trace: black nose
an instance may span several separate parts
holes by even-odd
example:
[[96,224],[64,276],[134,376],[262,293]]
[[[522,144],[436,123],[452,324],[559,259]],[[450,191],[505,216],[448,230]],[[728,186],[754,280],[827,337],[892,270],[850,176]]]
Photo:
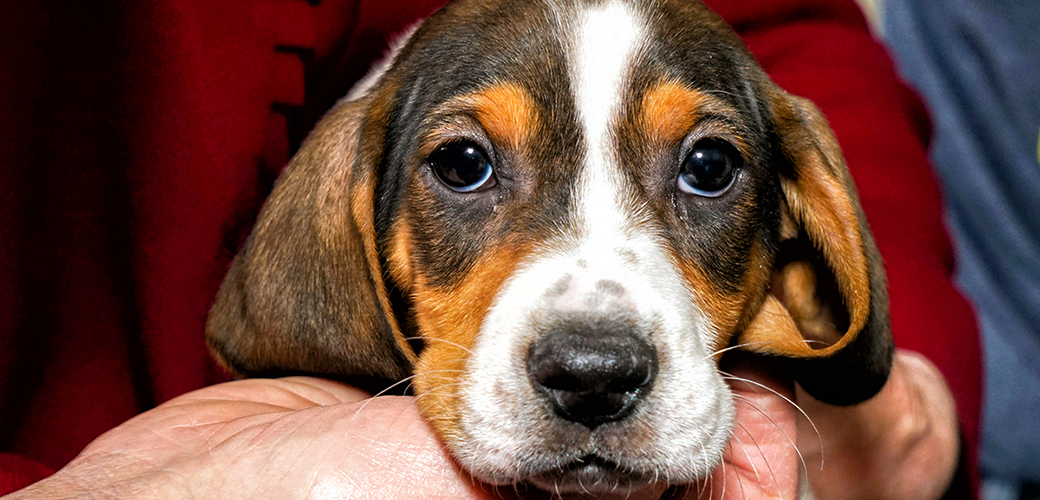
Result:
[[657,358],[655,349],[647,342],[635,334],[635,328],[622,323],[602,321],[585,321],[562,324],[532,344],[528,352],[527,369],[534,386],[552,405],[559,416],[592,429],[604,423],[620,420],[628,415],[649,391],[657,371]]

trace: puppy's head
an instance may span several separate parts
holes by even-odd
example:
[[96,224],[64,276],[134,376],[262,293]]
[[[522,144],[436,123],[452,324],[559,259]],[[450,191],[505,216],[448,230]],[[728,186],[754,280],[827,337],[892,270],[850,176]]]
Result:
[[891,354],[884,275],[840,152],[823,118],[811,103],[784,93],[763,74],[736,36],[703,5],[683,0],[457,0],[424,22],[390,62],[326,116],[283,174],[219,292],[206,332],[213,351],[230,369],[245,376],[299,372],[398,379],[412,375],[422,410],[460,464],[480,480],[496,484],[526,482],[558,491],[631,491],[655,482],[692,483],[715,468],[731,434],[734,402],[717,369],[718,353],[730,346],[790,359],[798,381],[816,397],[839,405],[861,401],[878,390],[887,376]]

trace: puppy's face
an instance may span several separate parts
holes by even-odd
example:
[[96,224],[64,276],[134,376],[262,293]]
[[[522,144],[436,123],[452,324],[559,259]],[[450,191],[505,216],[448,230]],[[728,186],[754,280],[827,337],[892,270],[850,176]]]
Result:
[[[735,36],[702,5],[685,1],[472,1],[460,0],[429,18],[396,54],[388,70],[375,75],[326,118],[282,178],[218,296],[207,331],[210,344],[225,363],[243,375],[290,371],[400,378],[412,371],[419,405],[459,463],[478,479],[495,484],[526,482],[559,492],[633,491],[655,482],[690,483],[708,474],[718,463],[733,426],[733,399],[717,369],[718,352],[731,345],[802,360],[794,369],[805,387],[835,402],[852,402],[873,394],[887,373],[889,352],[883,278],[838,149],[814,107],[783,93],[764,76]],[[804,380],[851,363],[856,370],[815,384]]]
[[[526,480],[559,491],[636,486],[657,477],[687,483],[713,469],[730,435],[734,405],[711,355],[726,345],[751,297],[745,290],[764,288],[766,264],[779,233],[779,191],[761,159],[769,157],[763,107],[738,63],[741,55],[729,35],[721,39],[696,6],[679,2],[670,9],[625,2],[574,2],[564,6],[529,1],[460,15],[466,21],[438,22],[419,34],[398,61],[413,93],[399,102],[389,129],[388,171],[397,184],[378,188],[390,201],[377,216],[377,227],[385,225],[385,254],[394,280],[413,301],[417,331],[429,340],[417,366],[415,385],[420,404],[460,462],[482,480],[498,483]],[[449,17],[469,6],[455,5],[442,15]]]

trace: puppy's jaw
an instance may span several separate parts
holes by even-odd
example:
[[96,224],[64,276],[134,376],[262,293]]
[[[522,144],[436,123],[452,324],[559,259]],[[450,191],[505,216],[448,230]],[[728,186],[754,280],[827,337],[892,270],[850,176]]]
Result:
[[[457,393],[457,426],[447,441],[457,459],[480,480],[498,484],[525,481],[562,492],[600,491],[644,488],[654,479],[670,483],[688,483],[704,477],[715,467],[731,432],[733,401],[705,346],[715,343],[715,327],[696,305],[702,299],[692,294],[647,209],[628,195],[633,189],[617,162],[615,131],[633,59],[637,57],[646,34],[644,24],[633,10],[617,1],[584,12],[572,37],[569,66],[587,149],[581,174],[574,190],[573,214],[568,226],[524,262],[498,292],[481,325]],[[659,353],[659,374],[650,394],[627,418],[591,429],[558,417],[534,389],[525,368],[528,349],[547,325],[563,317],[581,316],[602,318],[633,317],[636,330]],[[612,465],[573,467],[589,455]]]

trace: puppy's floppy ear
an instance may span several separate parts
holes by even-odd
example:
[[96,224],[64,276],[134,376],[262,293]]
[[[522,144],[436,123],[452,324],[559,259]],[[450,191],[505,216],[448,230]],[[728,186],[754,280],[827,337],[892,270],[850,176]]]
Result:
[[230,371],[243,376],[273,376],[297,373],[313,373],[337,377],[364,376],[398,379],[408,374],[415,359],[394,318],[380,266],[374,228],[374,194],[382,145],[385,116],[374,111],[376,98],[368,97],[334,107],[322,120],[279,178],[242,250],[234,260],[216,298],[207,323],[206,338],[212,352]]
[[775,162],[782,193],[782,229],[772,282],[760,309],[738,340],[750,350],[792,358],[796,379],[812,396],[831,404],[854,404],[873,396],[884,385],[891,367],[893,347],[889,326],[887,286],[881,259],[859,203],[857,194],[839,147],[821,112],[808,100],[792,96],[775,87],[771,92],[771,112],[778,144]]

